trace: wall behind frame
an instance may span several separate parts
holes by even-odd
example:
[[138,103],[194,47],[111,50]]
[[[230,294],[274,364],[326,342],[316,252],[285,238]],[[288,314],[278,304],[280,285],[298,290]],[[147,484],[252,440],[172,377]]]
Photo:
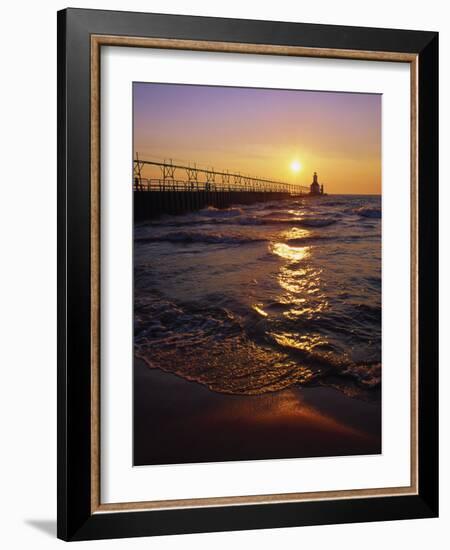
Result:
[[[0,275],[0,320],[2,376],[0,410],[2,452],[0,458],[2,541],[11,550],[32,546],[36,550],[60,547],[63,543],[55,539],[56,499],[56,11],[67,7],[67,3],[55,0],[40,4],[26,0],[19,4],[9,3],[3,11],[4,29],[2,36],[2,85],[0,89],[1,150],[0,245],[2,264]],[[275,3],[229,0],[225,3],[211,3],[204,0],[155,0],[151,2],[107,0],[77,1],[75,7],[158,12],[318,23],[432,30],[440,32],[440,96],[450,97],[450,23],[443,1],[431,0],[426,4],[413,0],[407,5],[381,0],[371,9],[357,0],[323,0],[319,3],[298,3],[282,0]],[[450,477],[448,469],[441,468],[441,519],[301,528],[265,531],[198,535],[85,543],[82,548],[147,548],[150,543],[153,549],[203,549],[253,546],[258,548],[297,547],[360,549],[362,544],[368,550],[399,544],[413,550],[427,547],[444,548],[450,533]],[[441,394],[441,464],[450,461],[450,400]],[[441,211],[441,281],[450,279],[449,241],[450,217]],[[450,148],[450,108],[447,102],[441,101],[441,159]],[[444,343],[449,330],[450,290],[441,284],[441,338]],[[441,184],[440,205],[450,204],[450,187]],[[441,369],[441,392],[450,386],[450,371]],[[450,165],[441,162],[441,182],[450,181]],[[450,365],[450,353],[441,343],[441,364]]]

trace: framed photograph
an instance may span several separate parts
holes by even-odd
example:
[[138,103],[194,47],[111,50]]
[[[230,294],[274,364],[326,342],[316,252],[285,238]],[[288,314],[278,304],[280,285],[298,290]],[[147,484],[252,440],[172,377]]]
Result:
[[437,269],[438,133],[438,34],[431,32],[70,9],[58,12],[58,240],[59,244],[58,455],[58,537],[77,540],[433,517],[438,515]]

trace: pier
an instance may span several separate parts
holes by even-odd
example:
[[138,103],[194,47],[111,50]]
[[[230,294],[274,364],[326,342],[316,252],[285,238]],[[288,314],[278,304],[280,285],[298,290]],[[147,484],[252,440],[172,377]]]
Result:
[[224,170],[220,171],[213,168],[198,167],[195,163],[175,163],[171,160],[165,161],[147,160],[141,159],[136,155],[133,172],[134,218],[136,222],[152,218],[162,214],[180,214],[201,209],[209,206],[217,208],[226,208],[232,205],[252,203],[286,199],[294,195],[303,195],[309,193],[309,188],[281,181],[263,178]]

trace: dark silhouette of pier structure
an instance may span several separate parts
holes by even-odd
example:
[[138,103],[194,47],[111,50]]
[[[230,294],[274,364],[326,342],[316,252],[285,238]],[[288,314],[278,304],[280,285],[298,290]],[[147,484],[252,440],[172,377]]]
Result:
[[[309,193],[309,188],[302,186],[280,181],[230,172],[227,170],[219,171],[212,168],[201,168],[193,163],[182,164],[175,163],[171,160],[163,161],[145,160],[136,155],[134,162],[133,187],[134,193],[134,219],[138,221],[152,218],[164,214],[179,214],[197,210],[210,206],[221,209],[234,205],[287,199],[293,195],[302,195]],[[157,173],[160,177],[149,177]]]

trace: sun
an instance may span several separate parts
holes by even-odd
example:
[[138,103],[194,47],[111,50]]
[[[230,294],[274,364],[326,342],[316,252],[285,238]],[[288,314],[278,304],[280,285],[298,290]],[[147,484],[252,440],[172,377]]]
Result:
[[290,166],[291,170],[294,172],[298,172],[300,171],[302,167],[301,163],[297,160],[293,160]]

